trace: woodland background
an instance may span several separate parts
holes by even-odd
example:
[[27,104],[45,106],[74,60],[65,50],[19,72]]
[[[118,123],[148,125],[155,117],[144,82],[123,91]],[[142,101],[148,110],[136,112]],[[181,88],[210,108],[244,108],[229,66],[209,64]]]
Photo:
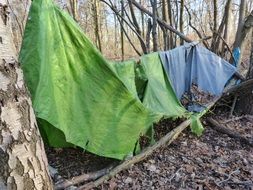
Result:
[[[63,9],[69,12],[79,24],[85,33],[93,42],[106,58],[116,60],[123,60],[136,57],[144,53],[155,51],[172,49],[184,43],[180,36],[172,32],[165,26],[164,22],[184,34],[187,39],[193,40],[199,40],[211,36],[213,37],[208,40],[203,40],[203,44],[209,49],[232,62],[231,51],[237,47],[242,47],[242,59],[243,63],[242,68],[246,67],[249,62],[252,35],[250,31],[247,31],[245,36],[242,31],[247,17],[251,13],[253,6],[253,1],[249,0],[182,0],[178,1],[164,0],[138,0],[134,1],[128,0],[57,0],[56,3]],[[30,1],[8,0],[11,7],[11,15],[15,22],[14,29],[17,47],[20,48],[21,38],[23,34]],[[136,7],[136,4],[149,11],[151,15],[146,14],[144,11]],[[158,18],[164,21],[163,23],[156,20]]]

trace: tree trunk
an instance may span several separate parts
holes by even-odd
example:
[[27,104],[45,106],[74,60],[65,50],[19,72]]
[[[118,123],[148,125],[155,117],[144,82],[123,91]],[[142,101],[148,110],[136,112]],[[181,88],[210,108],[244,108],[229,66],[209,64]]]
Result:
[[217,31],[217,34],[216,31],[214,31],[212,32],[216,35],[214,36],[213,37],[212,43],[211,47],[212,51],[218,54],[222,54],[222,50],[221,50],[223,47],[222,45],[221,48],[220,50],[220,46],[220,42],[223,46],[223,42],[222,44],[221,41],[222,42],[220,38],[219,37],[219,36],[224,37],[224,32],[228,18],[227,18],[229,10],[231,6],[231,0],[227,0],[225,7],[225,8],[221,22]]
[[125,55],[124,50],[124,30],[123,32],[124,22],[123,20],[124,16],[124,4],[123,0],[121,0],[121,60],[124,61],[124,53]]
[[151,0],[152,10],[152,16],[153,24],[152,29],[153,45],[153,50],[155,53],[158,49],[158,42],[157,27],[157,0]]
[[217,16],[218,12],[217,5],[217,0],[213,0],[213,32],[214,30],[213,35],[213,36],[217,35],[215,33],[217,29]]
[[[169,25],[172,26],[173,26],[172,13],[172,9],[170,0],[167,0],[167,7],[168,13]],[[176,46],[174,46],[173,38],[173,34],[170,30],[168,40],[168,48],[171,49]]]
[[79,20],[78,8],[78,4],[77,0],[70,0],[71,11],[74,19],[78,22]]
[[[129,0],[128,0],[130,12],[131,13],[132,21],[134,27],[138,35],[137,36],[140,42],[141,47],[144,54],[148,53],[147,52],[146,44],[145,44],[143,39],[142,38],[142,33],[138,22],[136,17],[133,5],[131,1]],[[144,29],[143,30],[144,32]]]
[[[145,36],[145,25],[144,14],[145,13],[141,12],[141,17],[142,31],[142,37],[144,40]],[[142,0],[140,0],[140,2],[138,3],[142,4]]]
[[92,4],[93,10],[94,25],[95,33],[96,44],[100,51],[101,52],[102,52],[102,48],[100,35],[99,30],[99,9],[98,5],[99,7],[99,2],[96,1],[98,0],[93,0]]
[[152,22],[150,17],[148,20],[148,26],[147,24],[148,29],[147,27],[146,41],[147,52],[150,53],[150,36],[152,28]]
[[0,12],[1,16],[0,21],[0,190],[11,189],[11,190],[36,189],[53,189],[48,170],[48,164],[44,149],[44,146],[37,126],[30,99],[24,85],[23,76],[22,72],[19,67],[16,56],[16,52],[11,29],[10,21],[8,17],[7,2],[4,0],[0,0]]
[[246,6],[245,0],[241,0],[239,14],[238,25],[236,34],[235,41],[233,45],[233,49],[237,48],[238,46],[239,48],[240,42],[240,36],[243,29],[244,23],[243,21],[244,19],[246,8],[245,10]]
[[[168,19],[167,13],[168,13],[167,9],[166,0],[162,0],[162,11],[163,19],[167,24],[168,20],[167,17]],[[166,28],[162,28],[163,32],[163,40],[164,50],[167,50],[168,48],[168,30]]]
[[[253,86],[252,86],[248,88],[246,92],[243,92],[239,98],[239,100],[236,107],[236,110],[240,112],[245,114],[249,114],[253,115]],[[253,30],[252,30],[251,47],[250,64],[249,70],[248,77],[252,79],[253,77]]]
[[[180,31],[181,33],[185,32],[183,30],[183,22],[184,14],[183,16],[184,10],[184,0],[181,0],[180,9],[180,21],[179,25]],[[183,39],[180,39],[180,45],[183,45],[184,42]]]
[[[241,51],[241,55],[244,50],[244,43],[251,28],[252,26],[253,28],[253,9],[250,14],[250,15],[247,16],[246,19],[241,18],[240,19],[242,13],[241,12],[241,7],[240,9],[240,14],[239,21],[241,20],[242,23],[241,24],[239,23],[234,44],[233,43],[233,47],[235,50],[238,46],[239,47]],[[240,56],[238,62],[238,67],[240,67]],[[243,4],[242,6],[244,6]]]
[[252,32],[251,36],[252,34],[251,41],[251,48],[250,63],[249,68],[247,76],[247,78],[252,79],[253,79],[253,28],[251,32]]
[[[225,18],[224,29],[224,33],[223,37],[226,43],[227,42],[229,45],[229,28],[231,16],[231,12],[232,2],[231,0],[228,0],[227,5],[225,9],[225,14],[224,12]],[[225,57],[226,51],[225,52],[226,44],[224,43],[222,43],[221,56],[224,57]]]

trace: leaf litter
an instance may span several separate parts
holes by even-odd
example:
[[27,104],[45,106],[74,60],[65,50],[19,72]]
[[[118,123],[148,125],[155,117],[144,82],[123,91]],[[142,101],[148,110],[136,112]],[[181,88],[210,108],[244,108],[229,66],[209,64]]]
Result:
[[[242,144],[236,140],[218,132],[207,126],[202,137],[197,137],[188,130],[184,131],[170,146],[156,150],[153,154],[143,161],[131,166],[129,169],[121,172],[95,189],[188,189],[210,190],[223,189],[227,190],[234,189],[244,189],[253,190],[253,151],[252,147]],[[120,162],[113,159],[103,158],[89,153],[77,148],[60,149],[46,148],[50,165],[56,168],[61,176],[67,179],[84,173],[93,172],[106,167],[113,162]],[[225,115],[220,115],[218,119],[234,130],[252,139],[253,131],[253,123],[250,116],[249,118],[243,117],[239,118],[233,117],[230,122]],[[164,120],[155,126],[155,139],[159,139],[176,126],[181,121],[176,121],[172,122],[168,120]]]

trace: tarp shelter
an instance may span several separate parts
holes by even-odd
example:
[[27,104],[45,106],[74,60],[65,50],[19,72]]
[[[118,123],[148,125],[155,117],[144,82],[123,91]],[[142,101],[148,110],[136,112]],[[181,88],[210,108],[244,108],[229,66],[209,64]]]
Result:
[[139,65],[134,60],[121,63],[112,63],[104,58],[86,37],[73,19],[65,12],[61,10],[50,0],[34,0],[31,6],[23,40],[20,59],[26,82],[30,91],[35,112],[43,138],[49,145],[56,147],[79,146],[97,155],[119,159],[123,159],[127,156],[132,156],[134,150],[139,152],[138,143],[140,135],[145,134],[151,129],[152,124],[164,117],[173,119],[178,117],[193,118],[193,124],[198,124],[193,127],[196,133],[200,133],[202,129],[197,115],[186,110],[181,104],[177,97],[169,77],[165,71],[158,53],[143,55]]
[[[169,51],[164,52],[160,52],[161,60],[166,73],[171,82],[178,99],[181,99],[184,93],[190,90],[192,84],[197,84],[199,89],[210,93],[217,96],[222,94],[222,92],[227,81],[235,72],[236,68],[232,65],[212,52],[205,48],[201,46],[194,43],[190,43],[179,47]],[[193,106],[186,108],[190,111],[194,111],[198,112],[203,111],[205,107],[197,105],[191,105]]]

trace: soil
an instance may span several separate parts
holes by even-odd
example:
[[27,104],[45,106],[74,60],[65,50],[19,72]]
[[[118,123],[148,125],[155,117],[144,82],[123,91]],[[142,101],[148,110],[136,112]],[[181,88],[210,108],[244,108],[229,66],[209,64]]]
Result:
[[[241,144],[240,142],[216,131],[206,125],[206,129],[201,137],[197,137],[188,130],[184,131],[171,145],[166,148],[157,150],[149,157],[145,160],[118,174],[113,178],[101,185],[96,189],[190,189],[208,190],[223,189],[244,189],[253,190],[253,148],[248,145]],[[50,165],[57,169],[60,175],[67,179],[80,174],[99,170],[116,161],[112,159],[102,158],[95,155],[84,152],[80,149],[68,148],[70,149],[57,149],[47,148],[47,152]],[[227,115],[223,115],[217,118],[231,128],[239,132],[249,138],[252,138],[253,132],[253,122],[252,117],[237,117],[227,120]],[[155,126],[156,134],[156,138],[159,138],[171,130],[176,122],[171,122],[164,120]]]

